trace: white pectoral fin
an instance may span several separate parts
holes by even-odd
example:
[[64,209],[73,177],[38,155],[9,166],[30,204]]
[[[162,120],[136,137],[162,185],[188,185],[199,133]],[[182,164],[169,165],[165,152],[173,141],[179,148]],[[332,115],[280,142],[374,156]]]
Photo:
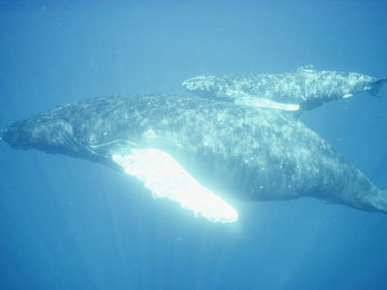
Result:
[[238,217],[237,211],[220,197],[203,186],[197,181],[179,164],[168,154],[160,150],[154,149],[132,149],[130,153],[125,155],[113,155],[112,159],[125,170],[126,174],[136,177],[140,181],[144,182],[144,186],[151,191],[154,198],[166,198],[180,203],[182,207],[191,210],[196,217],[203,217],[213,222],[218,222],[225,223],[237,221]]
[[298,111],[300,108],[299,104],[285,103],[281,103],[273,101],[269,99],[263,98],[257,98],[249,96],[245,96],[241,97],[235,98],[234,102],[237,104],[256,107],[261,107],[275,109],[289,111]]

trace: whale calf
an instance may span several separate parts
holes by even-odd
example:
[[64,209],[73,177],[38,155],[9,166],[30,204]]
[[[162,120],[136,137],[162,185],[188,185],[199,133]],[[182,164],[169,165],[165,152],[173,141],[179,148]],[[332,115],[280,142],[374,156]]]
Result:
[[129,96],[125,97],[103,97],[58,107],[31,118],[13,123],[1,132],[1,138],[15,149],[35,149],[55,154],[59,153],[100,163],[139,179],[155,198],[169,198],[192,212],[213,222],[236,222],[239,214],[231,205],[233,198],[252,201],[285,200],[309,196],[331,203],[339,203],[363,210],[387,212],[387,192],[376,187],[371,181],[325,141],[299,121],[288,117],[287,113],[280,110],[235,105],[231,103],[191,96]]
[[387,78],[377,79],[373,77],[357,73],[351,73],[332,71],[317,71],[310,65],[289,72],[274,74],[255,74],[233,75],[206,75],[194,77],[184,81],[182,84],[186,91],[192,92],[203,97],[215,97],[230,101],[239,104],[262,107],[266,107],[291,111],[302,111],[309,110],[331,101],[350,97],[356,94],[367,91],[376,97],[382,85],[387,82]]

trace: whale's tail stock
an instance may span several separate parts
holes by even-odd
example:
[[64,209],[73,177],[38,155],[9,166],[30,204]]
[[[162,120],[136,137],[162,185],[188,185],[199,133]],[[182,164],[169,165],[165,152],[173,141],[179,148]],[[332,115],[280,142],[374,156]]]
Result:
[[380,189],[376,195],[377,196],[374,196],[370,202],[377,212],[378,211],[382,212],[386,214],[387,214],[387,188],[383,188],[385,189]]

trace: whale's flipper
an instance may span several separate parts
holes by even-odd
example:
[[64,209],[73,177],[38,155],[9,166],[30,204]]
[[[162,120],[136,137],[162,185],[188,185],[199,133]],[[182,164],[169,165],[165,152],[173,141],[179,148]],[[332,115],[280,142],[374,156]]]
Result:
[[379,92],[382,87],[386,82],[387,84],[387,77],[375,81],[371,83],[372,87],[370,91],[369,92],[372,96],[379,97],[380,97]]
[[116,154],[112,156],[113,161],[122,167],[126,174],[136,177],[140,181],[144,182],[144,186],[151,191],[154,198],[166,198],[180,203],[182,207],[191,210],[197,218],[201,216],[213,222],[218,222],[225,223],[238,221],[238,212],[230,205],[221,198],[203,186],[198,182],[181,166],[168,154],[160,150],[154,149],[133,149],[124,155]]
[[266,98],[258,98],[250,96],[242,96],[244,97],[239,97],[235,98],[234,103],[237,104],[245,105],[249,106],[276,109],[288,111],[297,111],[301,108],[299,104],[285,103],[276,102]]

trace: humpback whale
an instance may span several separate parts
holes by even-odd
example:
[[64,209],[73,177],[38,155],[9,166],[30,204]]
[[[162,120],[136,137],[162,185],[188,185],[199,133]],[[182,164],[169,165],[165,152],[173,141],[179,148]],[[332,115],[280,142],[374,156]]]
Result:
[[332,203],[344,204],[361,210],[387,212],[387,191],[379,189],[362,173],[347,161],[324,140],[298,120],[291,118],[284,111],[246,106],[236,106],[232,103],[198,97],[166,96],[150,96],[102,97],[58,107],[28,119],[16,122],[1,131],[1,138],[15,149],[35,149],[54,154],[58,153],[101,163],[111,168],[125,173],[142,182],[155,198],[169,198],[192,212],[213,222],[235,222],[238,218],[238,213],[231,204],[234,198],[252,201],[286,200],[309,196]]
[[203,97],[216,97],[239,104],[261,107],[265,107],[293,111],[302,111],[309,110],[331,101],[339,99],[348,98],[356,94],[367,91],[372,95],[377,96],[382,85],[387,82],[387,78],[377,79],[373,77],[357,73],[351,73],[332,71],[317,71],[310,64],[309,66],[301,67],[293,71],[276,74],[255,74],[233,75],[206,75],[194,77],[184,81],[182,84],[186,91],[192,92]]

